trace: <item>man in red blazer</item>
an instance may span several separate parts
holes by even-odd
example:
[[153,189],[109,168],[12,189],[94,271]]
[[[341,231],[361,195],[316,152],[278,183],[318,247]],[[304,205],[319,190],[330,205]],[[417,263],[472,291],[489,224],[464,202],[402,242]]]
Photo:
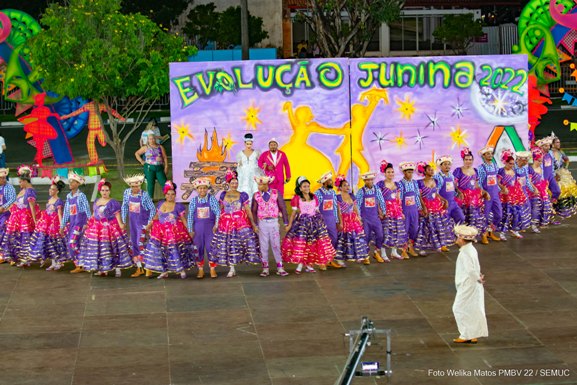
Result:
[[276,139],[272,138],[269,142],[269,150],[262,153],[258,160],[258,165],[264,172],[266,176],[274,176],[274,182],[270,184],[270,187],[279,191],[282,198],[284,195],[284,183],[288,183],[290,181],[291,177],[289,162],[286,154],[278,149],[278,143]]

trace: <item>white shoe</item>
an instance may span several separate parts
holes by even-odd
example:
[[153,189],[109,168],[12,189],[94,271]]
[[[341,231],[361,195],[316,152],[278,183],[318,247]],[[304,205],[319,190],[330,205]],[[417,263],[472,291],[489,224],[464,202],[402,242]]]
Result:
[[541,232],[537,226],[533,225],[531,228],[534,233],[541,233]]
[[404,258],[400,255],[398,253],[396,248],[394,248],[391,253],[391,256],[396,259],[401,260]]
[[514,235],[513,236],[519,239],[521,239],[524,237],[517,231],[513,230],[510,232]]
[[185,271],[184,271],[180,273],[180,278],[182,279],[186,279],[187,277],[187,275]]
[[226,277],[228,278],[232,278],[232,277],[236,276],[236,271],[233,269],[231,269],[228,273]]
[[499,236],[499,238],[503,241],[507,241],[507,239],[504,232],[501,232]]
[[115,272],[115,277],[117,278],[121,278],[122,276],[122,271],[120,269],[116,269]]
[[161,274],[156,278],[159,279],[163,279],[167,278],[169,274],[167,273],[169,272],[165,272]]

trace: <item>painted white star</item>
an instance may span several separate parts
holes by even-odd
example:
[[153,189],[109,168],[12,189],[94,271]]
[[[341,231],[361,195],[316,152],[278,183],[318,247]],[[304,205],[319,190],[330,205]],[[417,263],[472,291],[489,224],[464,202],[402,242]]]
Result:
[[502,114],[506,113],[508,104],[505,97],[502,93],[498,92],[500,93],[494,94],[493,95],[493,100],[490,104],[492,105],[493,109],[493,113],[502,116]]
[[430,127],[428,126],[432,127],[433,131],[437,128],[439,128],[438,118],[437,116],[437,112],[435,112],[434,116],[430,116],[429,114],[425,114],[427,117],[429,121],[425,128]]
[[378,146],[379,144],[379,148],[382,152],[382,143],[384,142],[387,135],[388,134],[383,134],[375,132],[373,132],[375,139],[372,139],[371,142],[377,142]]
[[419,149],[422,149],[422,145],[424,145],[424,139],[428,138],[428,136],[423,136],[420,134],[420,130],[417,130],[418,134],[414,137],[415,139],[415,144],[417,144],[419,145]]
[[451,107],[453,111],[452,116],[456,116],[459,119],[463,117],[465,111],[469,109],[463,106],[465,105],[461,103],[459,98],[457,98],[457,104]]

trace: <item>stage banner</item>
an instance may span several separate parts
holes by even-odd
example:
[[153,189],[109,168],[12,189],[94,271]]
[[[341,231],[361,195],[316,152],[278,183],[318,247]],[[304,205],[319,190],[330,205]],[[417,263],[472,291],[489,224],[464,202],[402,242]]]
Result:
[[254,148],[261,152],[268,150],[268,140],[275,138],[287,156],[291,167],[292,180],[285,185],[285,199],[293,196],[295,178],[303,174],[311,180],[313,190],[319,186],[314,182],[326,171],[345,174],[356,185],[360,173],[379,170],[380,161],[384,159],[395,164],[405,160],[434,162],[437,156],[449,154],[460,164],[460,150],[466,146],[475,151],[487,145],[497,146],[497,155],[503,148],[524,149],[528,142],[527,87],[527,57],[523,55],[498,56],[289,60],[231,62],[171,63],[170,68],[173,179],[179,186],[178,200],[188,201],[192,193],[191,181],[200,176],[210,176],[217,190],[223,188],[225,171],[236,166],[238,153],[244,148],[243,137],[248,131],[254,135]]
[[226,169],[235,166],[238,153],[244,149],[243,136],[250,131],[254,137],[254,148],[261,152],[268,150],[268,142],[272,137],[278,141],[280,150],[286,153],[290,164],[292,179],[285,186],[285,197],[293,197],[296,178],[301,175],[307,176],[312,182],[328,171],[335,171],[341,160],[336,151],[343,137],[333,132],[326,134],[327,127],[349,127],[350,116],[349,105],[350,98],[348,64],[347,58],[326,60],[292,60],[174,63],[170,64],[171,116],[173,176],[179,188],[178,200],[183,201],[189,200],[191,193],[191,181],[202,175],[210,176],[218,189],[222,188]]
[[[399,179],[398,163],[404,161],[423,161],[435,165],[436,158],[445,155],[452,155],[455,167],[461,165],[460,151],[467,146],[474,152],[476,166],[481,160],[476,151],[488,145],[494,146],[497,159],[503,149],[508,148],[519,151],[525,149],[528,143],[528,63],[526,55],[501,55],[497,56],[468,56],[356,59],[350,60],[351,86],[351,135],[347,144],[352,154],[352,179],[356,180],[359,174],[369,170],[378,171],[381,160],[393,163]],[[342,173],[351,168],[351,162],[342,161],[338,171]]]

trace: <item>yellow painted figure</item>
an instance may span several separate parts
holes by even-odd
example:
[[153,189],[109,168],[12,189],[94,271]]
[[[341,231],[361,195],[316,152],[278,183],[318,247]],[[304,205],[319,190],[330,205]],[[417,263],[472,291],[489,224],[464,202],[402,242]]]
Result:
[[[329,158],[318,149],[308,144],[308,138],[311,133],[327,132],[330,134],[337,134],[338,130],[325,128],[315,121],[315,116],[309,106],[300,106],[293,110],[292,102],[288,101],[283,104],[283,111],[287,112],[293,132],[288,143],[280,149],[287,155],[289,160],[291,169],[291,174],[296,175],[319,175],[329,170],[334,173],[334,168],[332,163]],[[320,186],[311,186],[311,189],[315,189]],[[290,193],[290,189],[286,192]]]
[[365,129],[381,99],[384,104],[389,104],[388,90],[375,87],[362,93],[359,98],[361,103],[354,104],[351,109],[352,121],[347,121],[339,128],[327,128],[314,121],[315,117],[309,106],[299,106],[293,111],[291,101],[284,102],[283,111],[287,112],[293,133],[289,141],[282,149],[288,156],[295,175],[314,175],[323,173],[329,170],[334,173],[334,166],[328,157],[320,150],[306,143],[310,134],[315,133],[344,137],[336,152],[340,157],[340,164],[337,174],[347,175],[352,164],[356,165],[360,174],[368,172],[371,168],[364,154],[363,139]]

